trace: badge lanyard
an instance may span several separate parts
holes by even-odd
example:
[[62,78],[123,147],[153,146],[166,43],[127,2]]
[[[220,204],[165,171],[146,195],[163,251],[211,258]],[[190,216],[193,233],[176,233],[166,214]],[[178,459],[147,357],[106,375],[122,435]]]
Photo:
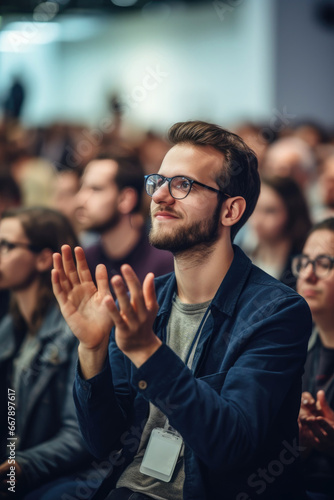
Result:
[[[169,421],[167,418],[164,428],[154,428],[151,433],[149,440],[140,468],[140,472],[144,474],[155,478],[168,483],[171,479],[176,466],[179,455],[183,444],[183,440],[181,436],[173,427],[169,425]],[[185,363],[191,369],[193,358],[192,354],[196,346],[210,312],[210,305],[206,311],[202,319],[188,352]]]

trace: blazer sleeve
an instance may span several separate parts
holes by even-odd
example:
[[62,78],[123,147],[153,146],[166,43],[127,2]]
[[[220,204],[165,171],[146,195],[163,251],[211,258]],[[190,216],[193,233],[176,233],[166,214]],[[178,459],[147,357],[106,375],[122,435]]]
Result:
[[[259,307],[244,325],[233,348],[238,349],[238,355],[233,365],[225,372],[212,374],[210,382],[196,378],[191,371],[168,346],[163,345],[138,369],[134,371],[133,383],[146,399],[150,401],[168,416],[170,424],[181,434],[186,444],[200,460],[212,469],[239,466],[245,463],[249,463],[270,436],[270,432],[284,405],[285,400],[293,387],[299,388],[307,349],[307,342],[311,328],[311,318],[309,310],[305,302],[295,296],[269,304],[269,300],[263,301],[263,311]],[[299,409],[298,389],[294,398]],[[291,406],[284,411],[291,411]]]
[[85,442],[90,452],[96,457],[102,459],[107,457],[111,451],[121,448],[120,438],[130,425],[134,414],[133,404],[135,393],[129,382],[129,362],[116,345],[112,331],[109,344],[109,355],[102,371],[94,377],[86,381],[81,377],[80,366],[78,362],[73,392],[79,426]]

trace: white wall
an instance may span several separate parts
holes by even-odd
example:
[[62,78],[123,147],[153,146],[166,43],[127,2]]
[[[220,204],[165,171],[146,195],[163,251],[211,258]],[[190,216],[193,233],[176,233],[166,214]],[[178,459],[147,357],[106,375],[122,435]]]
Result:
[[333,97],[334,81],[334,32],[333,27],[324,27],[317,17],[317,10],[322,5],[318,0],[276,0],[277,38],[276,75],[276,94],[275,99],[279,108],[285,107],[296,120],[310,119],[317,120],[321,123],[333,127],[334,119],[334,101]]
[[[273,52],[274,54],[272,0],[240,0],[224,4],[218,1],[208,2],[203,7],[173,8],[158,14],[153,13],[124,15],[106,19],[82,41],[66,41],[72,33],[78,32],[80,38],[85,36],[86,28],[79,24],[71,29],[69,21],[56,42],[43,45],[31,45],[28,52],[0,52],[0,68],[4,77],[0,83],[0,91],[4,92],[10,81],[10,75],[21,72],[27,82],[30,97],[24,110],[25,123],[43,124],[57,119],[86,122],[91,125],[98,125],[108,115],[106,96],[115,91],[119,91],[126,106],[128,120],[143,126],[165,130],[173,121],[200,118],[227,124],[246,118],[259,119],[270,117],[274,106],[273,78],[274,70]],[[96,27],[94,19],[90,19],[91,25]]]

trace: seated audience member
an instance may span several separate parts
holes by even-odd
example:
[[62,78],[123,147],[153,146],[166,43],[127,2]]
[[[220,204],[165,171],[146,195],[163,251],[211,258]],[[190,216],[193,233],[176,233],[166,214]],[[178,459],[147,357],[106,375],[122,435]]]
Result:
[[268,148],[263,159],[262,172],[263,176],[268,177],[278,176],[291,178],[295,180],[305,195],[308,200],[311,195],[315,173],[315,168],[316,164],[314,152],[308,144],[298,137],[283,137],[272,143]]
[[318,195],[317,204],[315,205],[314,216],[315,221],[318,222],[327,218],[334,216],[334,145],[329,145],[323,148],[324,152],[320,161],[319,167],[318,188]]
[[303,120],[295,123],[292,127],[291,131],[293,136],[301,139],[308,144],[314,150],[320,145],[328,142],[329,138],[328,132],[324,126],[317,122],[312,120]]
[[310,340],[308,353],[303,380],[303,391],[299,418],[300,436],[300,443],[304,448],[304,473],[309,496],[313,500],[329,500],[334,498],[334,218],[330,218],[315,225],[311,231],[307,239],[301,255],[294,258],[293,263],[294,272],[298,278],[297,285],[297,290],[305,299],[310,307],[314,323],[314,329]]
[[78,169],[73,169],[67,168],[58,171],[55,177],[53,199],[53,207],[65,215],[69,220],[74,228],[77,229],[77,221],[75,216],[76,206],[76,196],[80,186],[80,177]]
[[104,154],[87,164],[82,177],[82,184],[77,196],[77,219],[83,230],[90,230],[99,233],[101,237],[99,241],[86,249],[86,258],[93,277],[95,276],[95,267],[101,263],[106,266],[109,279],[120,272],[121,265],[127,263],[131,265],[142,283],[148,272],[152,272],[157,276],[173,271],[173,259],[169,253],[152,247],[149,243],[145,228],[144,220],[140,212],[144,175],[140,162],[134,157],[110,156]]
[[[21,202],[21,192],[19,186],[12,175],[5,169],[0,171],[0,219],[2,213],[7,209],[16,207],[20,206]],[[9,302],[9,291],[6,289],[0,289],[0,320],[8,312]]]
[[291,271],[291,260],[293,256],[300,253],[307,234],[311,226],[311,222],[306,201],[298,185],[292,179],[286,178],[275,177],[271,178],[263,178],[261,182],[261,191],[257,205],[249,222],[252,233],[248,237],[248,249],[245,241],[242,246],[255,264],[290,287],[294,288],[296,280]]
[[150,272],[142,285],[130,265],[121,266],[122,275],[111,279],[120,310],[110,293],[106,268],[100,265],[96,272],[97,287],[93,284],[82,248],[76,248],[76,268],[70,249],[65,246],[54,256],[53,287],[63,313],[79,342],[79,362],[74,393],[80,427],[91,453],[103,459],[113,450],[122,450],[109,485],[108,499],[223,500],[299,500],[306,499],[300,469],[297,422],[301,392],[301,381],[311,326],[311,316],[308,306],[302,297],[252,264],[249,258],[232,243],[235,235],[251,214],[258,198],[260,187],[256,156],[239,137],[213,124],[198,121],[175,124],[168,134],[173,145],[164,158],[158,173],[145,177],[146,192],[152,198],[150,243],[174,254],[175,272],[155,279]]
[[17,207],[21,205],[21,191],[19,186],[12,175],[6,170],[0,170],[0,217],[3,212],[7,209]]
[[[268,140],[272,140],[277,137],[274,132],[269,127],[262,123],[262,125],[247,121],[239,124],[235,129],[235,133],[241,137],[245,142],[255,153],[257,157],[259,164],[259,171],[261,172],[262,161],[269,144]],[[270,133],[268,136],[268,131]],[[274,135],[276,137],[271,137]]]
[[68,218],[78,237],[80,244],[85,247],[92,245],[98,241],[99,237],[97,233],[90,231],[81,230],[81,227],[76,216],[77,202],[77,194],[80,188],[80,173],[78,168],[63,168],[62,170],[58,170],[55,178],[53,200],[52,207],[64,214]]
[[[0,289],[7,288],[13,293],[10,312],[0,322],[0,374],[1,378],[0,409],[1,430],[0,451],[0,498],[18,498],[30,491],[61,476],[76,473],[91,459],[82,442],[76,420],[72,391],[77,351],[77,342],[64,320],[52,292],[51,281],[52,253],[60,249],[61,245],[66,243],[73,248],[77,243],[76,237],[68,221],[61,213],[45,208],[17,208],[4,212],[0,224]],[[9,488],[8,473],[14,471],[15,482],[15,495]],[[7,402],[12,402],[14,417],[9,421]],[[14,467],[8,458],[10,452],[15,455]],[[31,500],[40,498],[38,494],[32,493]],[[13,434],[7,435],[10,422]],[[7,440],[10,436],[14,436],[13,441]],[[8,448],[9,443],[13,443],[13,448]]]
[[44,158],[35,157],[24,160],[21,164],[17,180],[20,186],[22,193],[22,202],[24,206],[32,207],[37,205],[51,207],[54,190],[54,185],[56,177],[56,170],[51,162],[50,162]]

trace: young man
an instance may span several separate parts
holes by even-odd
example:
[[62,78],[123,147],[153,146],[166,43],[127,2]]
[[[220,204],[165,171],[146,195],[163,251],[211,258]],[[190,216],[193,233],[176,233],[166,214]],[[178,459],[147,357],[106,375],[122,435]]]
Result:
[[113,484],[108,499],[173,499],[202,500],[299,499],[305,498],[300,478],[297,420],[300,399],[301,379],[311,325],[309,308],[301,297],[254,266],[238,247],[231,245],[235,234],[252,213],[258,197],[260,185],[255,154],[238,137],[217,126],[202,122],[187,122],[174,125],[168,135],[174,146],[166,155],[158,173],[146,177],[146,191],[152,198],[151,208],[152,226],[150,237],[152,245],[172,251],[176,273],[156,279],[150,272],[141,286],[131,267],[124,264],[121,276],[112,277],[112,285],[118,299],[119,309],[111,297],[105,267],[99,266],[96,271],[97,289],[93,285],[82,249],[76,249],[77,269],[68,246],[55,256],[53,276],[54,290],[68,324],[80,341],[79,356],[80,367],[75,384],[75,400],[81,429],[91,453],[113,464]]
[[102,154],[87,164],[83,174],[81,187],[76,197],[77,210],[76,217],[82,230],[93,230],[100,235],[99,241],[86,249],[86,257],[89,268],[94,276],[96,266],[101,263],[106,266],[109,279],[120,272],[121,265],[125,263],[130,264],[142,283],[149,270],[157,276],[173,271],[173,260],[170,253],[158,250],[149,245],[144,223],[143,217],[140,213],[143,188],[143,169],[136,156],[114,156],[107,154]]

